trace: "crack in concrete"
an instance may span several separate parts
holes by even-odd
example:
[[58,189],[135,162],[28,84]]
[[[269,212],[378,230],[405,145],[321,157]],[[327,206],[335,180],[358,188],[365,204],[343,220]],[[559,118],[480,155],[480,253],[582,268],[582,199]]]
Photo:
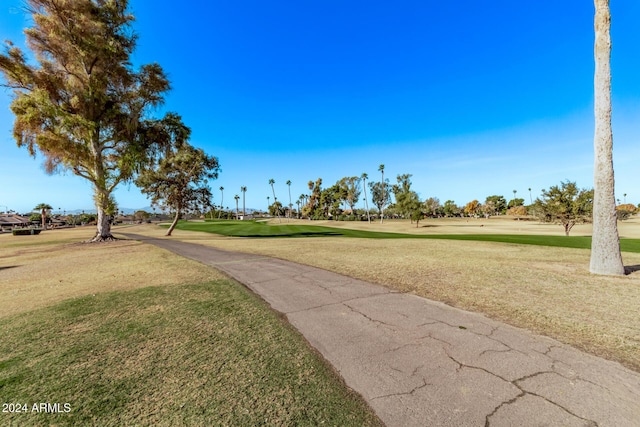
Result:
[[[594,421],[580,416],[572,412],[558,403],[554,402],[543,396],[529,391],[523,391],[523,395],[517,397],[516,400],[524,396],[525,395],[529,395],[537,397],[541,399],[554,406],[555,406],[576,418],[586,422],[585,427],[597,427],[600,425]],[[502,404],[499,406],[503,406]],[[484,424],[487,425],[489,424]]]
[[306,277],[304,274],[300,274],[296,275],[293,275],[291,278],[297,282],[311,286],[316,286],[327,292],[331,295],[334,295],[334,291],[332,289],[335,287],[323,286],[323,282],[317,281],[311,278]]
[[417,325],[416,328],[419,328],[424,326],[437,324],[441,322],[435,320],[431,322],[427,322]]
[[520,394],[509,400],[502,402],[499,406],[495,407],[493,411],[485,417],[485,427],[490,427],[490,418],[494,416],[503,406],[509,405],[516,402],[517,400],[526,395],[525,391],[520,393]]
[[499,328],[500,330],[500,326],[496,326],[491,329],[493,330],[486,336],[486,337],[491,340],[501,344],[505,346],[510,350],[508,351],[513,351],[521,354],[527,356],[529,356],[529,354],[520,350],[514,348],[509,344],[495,337],[493,337],[493,335]]
[[384,398],[403,396],[409,395],[413,395],[415,392],[433,384],[429,383],[423,378],[423,384],[418,386],[407,392],[402,392],[389,394],[380,396],[372,397],[371,400],[383,399]]
[[[397,327],[395,325],[391,325],[379,320],[377,320],[369,316],[353,307],[346,303],[342,303],[347,307],[353,312],[358,314],[362,316],[371,322],[377,325],[385,326],[386,327],[393,328]],[[362,298],[358,298],[356,299],[360,299]]]
[[437,341],[438,341],[444,344],[451,345],[451,344],[447,342],[433,337],[429,335],[425,335],[427,336],[418,337],[414,339],[413,338],[413,342],[407,343],[399,346],[392,349],[386,350],[383,354],[393,353],[407,347],[411,347],[413,346],[417,347],[421,347],[425,344],[417,342],[419,341],[427,339],[431,339]]
[[518,382],[526,380],[542,374],[551,374],[556,375],[562,378],[571,382],[579,382],[579,381],[590,384],[594,386],[612,393],[610,389],[606,387],[601,384],[596,383],[590,380],[584,378],[578,375],[566,376],[561,373],[556,371],[555,364],[558,363],[565,363],[560,361],[553,359],[552,367],[552,371],[544,371],[533,374],[514,380],[514,382]]
[[[541,353],[542,354],[546,356],[548,356],[550,352],[554,349],[558,348],[562,348],[560,346],[554,345],[550,345],[545,352]],[[552,360],[554,360],[553,358]]]
[[454,346],[455,345],[443,339],[437,338],[433,336],[430,334],[427,335],[427,336],[419,338],[419,340],[429,339],[440,342],[443,344],[450,346]]
[[520,394],[509,400],[502,402],[489,414],[485,417],[485,427],[490,427],[490,418],[496,414],[503,406],[509,405],[514,403],[519,399],[527,395],[535,396],[564,411],[574,417],[586,422],[590,427],[598,427],[597,422],[580,416],[574,413],[560,404],[534,392],[523,389],[519,382],[544,374],[553,374],[568,379],[556,372],[548,371],[542,371],[522,377],[512,381],[507,380],[498,375],[483,368],[464,364],[460,362],[446,353],[450,359],[460,366],[455,370],[458,372],[464,367],[472,369],[478,369],[505,381],[511,384],[519,390]]
[[368,317],[362,313],[354,309],[346,303],[380,295],[386,295],[386,293],[380,293],[371,295],[354,297],[339,301],[336,301],[315,306],[304,308],[299,310],[284,312],[282,313],[287,314],[296,314],[320,308],[343,304],[352,311],[362,315],[370,320],[375,323],[384,323],[375,320]]
[[480,355],[478,356],[482,356],[489,352],[496,353],[506,353],[514,351],[517,351],[513,349],[508,347],[505,349],[497,350],[491,349],[487,349],[478,354]]

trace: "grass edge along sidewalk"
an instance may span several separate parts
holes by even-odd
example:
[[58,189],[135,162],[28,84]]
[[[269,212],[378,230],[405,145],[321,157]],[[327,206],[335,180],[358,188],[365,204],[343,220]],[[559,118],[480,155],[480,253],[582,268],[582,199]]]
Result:
[[[93,287],[85,295],[56,302],[43,308],[29,309],[0,319],[0,401],[8,410],[0,413],[0,425],[316,425],[381,425],[379,421],[360,396],[351,391],[337,374],[282,317],[272,311],[261,299],[233,280],[223,279],[213,269],[211,281],[184,282],[101,293],[102,287]],[[45,251],[32,241],[2,250],[4,254],[30,251],[31,256],[49,257],[58,250],[62,255],[90,249],[81,244],[54,243],[51,238],[64,240],[66,232],[49,233]],[[66,265],[64,255],[49,273],[52,278],[64,277],[65,268],[95,270],[95,257],[87,257],[82,264]],[[139,257],[148,245],[124,244],[128,257]],[[8,269],[0,269],[0,274],[21,274],[29,270],[29,264],[20,264]],[[173,276],[171,268],[166,269],[167,258],[178,257],[168,252],[165,257],[146,260],[162,263],[166,275]],[[45,402],[55,413],[33,411]],[[128,280],[146,281],[143,273]],[[38,262],[38,258],[29,258],[29,263]],[[96,282],[105,285],[105,277]]]
[[[187,231],[199,231],[233,237],[274,238],[321,237],[343,237],[389,239],[433,239],[479,241],[531,245],[585,249],[590,249],[591,241],[591,236],[568,236],[493,234],[411,234],[358,230],[311,225],[268,224],[257,221],[217,221],[195,222],[180,221],[176,228]],[[620,242],[621,250],[625,252],[640,253],[640,239],[621,238]]]

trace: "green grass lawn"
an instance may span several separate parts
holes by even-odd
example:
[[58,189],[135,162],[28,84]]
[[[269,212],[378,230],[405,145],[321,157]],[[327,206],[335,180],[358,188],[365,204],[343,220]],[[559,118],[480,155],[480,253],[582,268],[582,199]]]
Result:
[[[237,283],[229,280],[218,280],[204,284],[142,288],[137,290],[93,295],[66,301],[55,306],[5,318],[0,320],[0,393],[2,403],[27,404],[28,413],[0,413],[0,425],[99,425],[103,426],[136,425],[235,425],[239,426],[278,425],[381,425],[360,397],[343,385],[340,378],[308,345],[300,335],[262,301]],[[32,404],[57,403],[69,413],[32,413]]]
[[[434,239],[482,241],[560,247],[589,249],[591,244],[591,237],[585,236],[514,235],[502,234],[412,234],[378,232],[310,225],[268,224],[263,222],[249,221],[229,221],[191,222],[181,221],[176,228],[184,230],[199,231],[235,237],[259,237],[266,238],[338,236],[361,238],[394,239],[402,238],[407,239]],[[620,243],[622,251],[640,253],[640,239],[621,239]]]

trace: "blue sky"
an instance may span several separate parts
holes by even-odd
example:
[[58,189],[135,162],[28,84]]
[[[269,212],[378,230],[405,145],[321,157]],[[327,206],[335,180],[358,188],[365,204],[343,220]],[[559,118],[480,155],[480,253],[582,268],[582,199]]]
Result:
[[[514,188],[528,202],[531,187],[534,200],[541,190],[568,178],[582,187],[592,187],[593,139],[593,2],[580,0],[520,2],[511,0],[442,2],[438,1],[247,1],[215,0],[189,2],[130,0],[139,42],[133,60],[136,65],[157,61],[168,74],[173,88],[156,116],[175,110],[192,129],[192,143],[219,157],[222,174],[213,184],[215,204],[220,202],[219,186],[225,186],[224,206],[233,207],[233,196],[247,185],[247,207],[264,208],[271,190],[267,180],[274,178],[277,198],[288,204],[286,180],[291,180],[292,199],[308,191],[306,182],[322,177],[325,185],[331,185],[342,177],[367,173],[371,179],[379,179],[378,165],[385,164],[385,175],[393,182],[397,174],[412,173],[413,187],[423,199],[432,196],[462,204],[496,194],[512,197]],[[640,1],[612,1],[614,158],[617,197],[636,204],[640,202],[636,164],[640,154],[640,16]],[[48,176],[41,170],[41,161],[16,148],[11,133],[10,92],[0,89],[0,209],[27,211],[42,201],[64,210],[92,208],[91,185],[71,174]],[[23,28],[31,22],[19,9],[21,0],[0,0],[0,38],[24,44]],[[133,185],[121,185],[114,195],[122,208],[140,208],[150,204]]]

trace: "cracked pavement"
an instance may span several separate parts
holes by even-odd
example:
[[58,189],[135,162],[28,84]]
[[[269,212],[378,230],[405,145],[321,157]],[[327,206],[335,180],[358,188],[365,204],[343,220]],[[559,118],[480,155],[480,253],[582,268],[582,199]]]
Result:
[[287,318],[342,376],[347,385],[362,395],[385,424],[393,426],[640,426],[640,374],[613,362],[592,356],[550,338],[537,335],[487,318],[480,314],[468,312],[413,295],[400,293],[384,287],[323,270],[269,257],[230,252],[190,243],[125,234],[129,237],[155,245],[219,269],[251,289]]

